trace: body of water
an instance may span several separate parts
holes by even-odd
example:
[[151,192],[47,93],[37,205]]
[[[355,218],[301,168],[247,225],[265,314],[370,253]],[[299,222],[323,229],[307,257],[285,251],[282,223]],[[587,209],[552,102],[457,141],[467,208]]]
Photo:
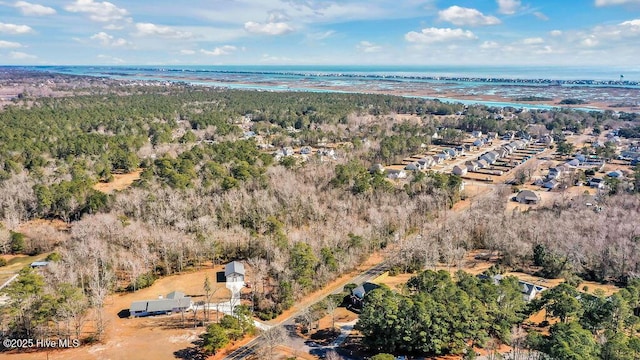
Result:
[[[546,96],[552,98],[579,98],[591,102],[600,102],[604,100],[616,103],[635,101],[640,90],[640,68],[552,67],[498,67],[394,66],[37,66],[24,69],[74,75],[105,77],[115,79],[139,81],[162,81],[183,82],[200,85],[269,91],[300,91],[378,93],[387,91],[396,95],[435,98],[445,101],[455,101],[467,104],[484,104],[488,106],[510,106],[534,109],[552,109],[558,106],[522,104],[515,101],[490,101],[458,99],[445,94],[458,94],[462,97],[494,95],[504,99],[514,99],[530,96]],[[428,90],[436,96],[420,96]],[[584,110],[593,110],[585,106]]]

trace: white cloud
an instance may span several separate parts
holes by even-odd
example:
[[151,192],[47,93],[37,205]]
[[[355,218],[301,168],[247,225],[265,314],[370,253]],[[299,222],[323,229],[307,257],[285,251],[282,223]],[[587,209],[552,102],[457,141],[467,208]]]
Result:
[[458,6],[452,6],[444,10],[438,12],[440,20],[449,22],[457,26],[472,26],[495,25],[502,23],[499,19],[493,16],[488,16],[477,10],[472,8],[465,8]]
[[497,3],[499,7],[498,11],[503,14],[510,15],[511,15],[517,12],[521,7],[521,1],[519,0],[497,0]]
[[543,38],[537,37],[533,38],[526,38],[521,42],[526,45],[531,45],[542,44],[545,42]]
[[182,32],[167,26],[158,25],[150,23],[136,23],[137,35],[140,36],[158,36],[166,38],[182,39],[189,38],[193,36],[190,32]]
[[594,47],[598,45],[599,45],[599,41],[597,40],[595,36],[589,36],[581,41],[581,43],[583,46],[590,47]]
[[37,4],[30,3],[25,1],[18,1],[13,5],[20,10],[23,15],[30,16],[38,16],[51,15],[56,14],[56,10],[52,8]]
[[622,26],[623,26],[635,28],[640,28],[640,19],[636,19],[628,21],[626,21],[619,24]]
[[309,39],[318,41],[326,39],[334,35],[336,32],[332,30],[328,30],[330,31],[314,33],[307,34],[307,38]]
[[445,41],[466,40],[472,40],[477,39],[477,36],[472,32],[468,30],[445,28],[435,28],[425,28],[418,32],[412,31],[406,34],[405,35],[405,40],[409,42],[426,44]]
[[183,55],[193,55],[197,52],[196,51],[188,49],[182,49],[184,50],[180,50],[180,54]]
[[624,5],[633,4],[640,5],[640,0],[596,0],[595,2],[595,6],[600,7],[607,6],[620,5]]
[[270,11],[269,13],[268,20],[266,20],[270,23],[283,22],[288,21],[291,19],[285,13],[278,11]]
[[260,23],[249,21],[244,24],[244,28],[247,32],[259,34],[272,35],[281,35],[289,33],[293,31],[293,28],[285,22],[276,22]]
[[550,18],[543,13],[538,11],[537,11],[533,13],[534,16],[540,20],[544,21],[548,21],[549,19]]
[[493,41],[484,41],[480,46],[481,49],[496,49],[500,46],[499,45],[497,42]]
[[554,37],[557,37],[562,35],[564,33],[560,30],[553,30],[549,32],[550,35]]
[[104,32],[100,32],[90,37],[90,39],[99,41],[103,46],[118,47],[128,45],[129,43],[128,41],[122,38],[116,39],[111,35],[108,34]]
[[20,34],[24,34],[33,32],[32,28],[26,25],[20,25],[4,23],[0,22],[0,33],[6,33],[15,35]]
[[373,53],[378,52],[382,50],[382,47],[368,41],[360,41],[356,47],[358,50],[367,53]]
[[230,45],[225,45],[221,47],[217,47],[212,51],[201,49],[200,52],[206,55],[214,56],[218,56],[229,55],[236,51],[238,49],[234,46]]
[[109,24],[103,27],[106,30],[121,30],[125,28],[125,26],[121,25],[113,24]]
[[0,41],[0,48],[19,48],[23,46],[20,43],[1,40]]
[[16,60],[21,60],[34,59],[38,58],[36,56],[22,52],[14,51],[13,51],[9,53],[9,57]]
[[121,20],[125,18],[128,14],[127,9],[119,8],[112,3],[106,1],[100,2],[95,2],[92,0],[76,0],[74,3],[66,6],[65,10],[76,13],[88,13],[91,20],[101,22],[107,22]]

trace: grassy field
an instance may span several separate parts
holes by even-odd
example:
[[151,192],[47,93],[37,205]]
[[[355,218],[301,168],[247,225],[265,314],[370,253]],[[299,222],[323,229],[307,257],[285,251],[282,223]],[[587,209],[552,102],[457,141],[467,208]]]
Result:
[[6,281],[16,274],[23,268],[30,265],[32,262],[39,261],[43,261],[48,255],[48,253],[33,256],[19,255],[4,255],[0,256],[7,260],[7,265],[0,268],[0,286]]

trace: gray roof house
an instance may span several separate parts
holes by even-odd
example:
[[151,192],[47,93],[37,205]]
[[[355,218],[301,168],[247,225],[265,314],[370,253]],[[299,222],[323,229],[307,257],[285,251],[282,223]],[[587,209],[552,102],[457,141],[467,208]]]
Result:
[[243,263],[236,261],[231,262],[225,265],[225,277],[227,282],[240,282],[244,281],[245,273],[245,269]]
[[131,316],[136,317],[150,316],[168,314],[175,312],[180,312],[188,310],[191,305],[191,298],[186,296],[181,292],[175,291],[168,294],[166,298],[162,298],[153,300],[148,300],[136,301],[132,303],[129,310]]
[[360,308],[364,305],[364,299],[366,295],[373,290],[380,287],[378,285],[370,282],[366,282],[362,284],[351,290],[351,297],[350,295],[352,306]]
[[466,161],[465,164],[467,166],[467,170],[472,172],[477,170],[479,166],[477,161]]
[[425,169],[430,168],[434,163],[434,162],[433,158],[429,157],[426,157],[419,160],[418,161],[419,164]]
[[406,165],[404,169],[410,171],[416,171],[420,170],[419,165],[416,163],[410,163]]
[[540,199],[540,196],[534,192],[530,190],[522,190],[516,195],[515,200],[520,203],[527,204],[535,204],[539,203]]
[[466,175],[468,170],[466,166],[462,165],[463,166],[459,166],[457,165],[453,167],[452,172],[455,175],[462,176]]
[[455,158],[458,154],[456,150],[451,148],[445,148],[444,150],[443,148],[443,153],[449,155],[450,158]]
[[[529,302],[533,300],[537,294],[541,292],[546,290],[546,287],[538,286],[534,284],[519,280],[518,283],[522,295],[525,302]],[[481,279],[486,279],[492,281],[496,286],[500,283],[504,277],[498,274],[491,277],[484,274],[477,275]]]
[[494,152],[488,152],[480,157],[481,160],[485,160],[488,164],[494,164],[497,159],[497,154]]

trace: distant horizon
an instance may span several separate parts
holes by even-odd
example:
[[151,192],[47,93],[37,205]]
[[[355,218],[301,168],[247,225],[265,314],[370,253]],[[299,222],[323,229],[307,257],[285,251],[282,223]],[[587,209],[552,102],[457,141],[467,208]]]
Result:
[[544,0],[496,0],[480,2],[476,0],[321,0],[194,0],[186,4],[163,0],[152,2],[126,2],[122,0],[9,0],[0,2],[0,64],[34,66],[65,64],[69,66],[160,64],[168,67],[205,64],[227,66],[266,66],[270,65],[307,66],[334,64],[338,66],[366,65],[443,66],[636,66],[640,51],[640,10],[640,0],[583,0],[578,7],[575,2]]
[[640,67],[580,66],[547,65],[543,66],[523,66],[517,65],[501,66],[479,65],[449,65],[341,65],[337,64],[325,65],[285,64],[219,65],[166,65],[162,64],[150,65],[131,64],[103,65],[85,64],[87,65],[0,65],[8,67],[42,70],[66,74],[98,76],[114,76],[108,70],[122,71],[124,77],[134,77],[137,72],[147,72],[149,77],[155,71],[154,77],[161,75],[164,70],[174,71],[174,75],[183,74],[182,70],[186,70],[184,77],[190,74],[200,77],[216,73],[258,74],[265,73],[284,74],[288,73],[301,75],[307,74],[322,76],[338,75],[366,77],[370,76],[408,78],[414,77],[423,78],[462,78],[518,80],[541,80],[566,82],[577,81],[593,81],[637,84],[640,80]]

